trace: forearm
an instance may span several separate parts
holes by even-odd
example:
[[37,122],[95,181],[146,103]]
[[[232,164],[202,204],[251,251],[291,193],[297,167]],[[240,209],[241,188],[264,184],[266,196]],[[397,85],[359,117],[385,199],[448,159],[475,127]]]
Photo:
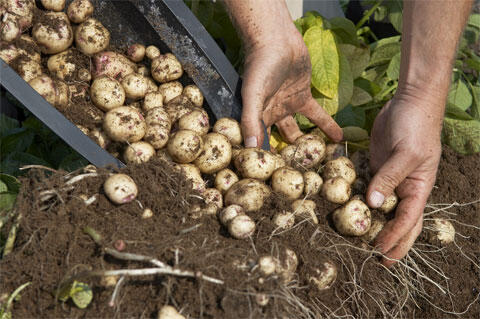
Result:
[[443,108],[450,84],[452,68],[457,46],[465,23],[472,6],[473,0],[404,0],[401,69],[399,83],[399,92],[407,92],[420,95],[425,95],[437,101],[441,106],[428,111],[443,115]]

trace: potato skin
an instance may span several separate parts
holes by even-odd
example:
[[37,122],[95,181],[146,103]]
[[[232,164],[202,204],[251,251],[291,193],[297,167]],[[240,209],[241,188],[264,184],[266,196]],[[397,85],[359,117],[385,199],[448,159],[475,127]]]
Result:
[[148,59],[153,60],[159,57],[161,54],[160,50],[155,46],[151,45],[146,48],[145,53]]
[[244,214],[242,214],[233,218],[228,224],[228,229],[231,236],[237,239],[245,239],[251,236],[255,232],[256,226],[254,221],[248,216]]
[[271,192],[268,186],[261,182],[255,179],[248,178],[239,181],[232,186],[227,192],[225,196],[225,204],[230,205],[235,204],[243,207],[246,212],[256,211],[260,209],[263,205],[265,199],[269,196]]
[[147,126],[143,117],[137,109],[130,107],[118,107],[111,110],[104,115],[103,128],[105,132],[112,140],[122,142],[130,142],[128,143],[136,142],[142,139],[145,134]]
[[227,192],[230,187],[239,180],[238,176],[231,170],[227,168],[221,170],[216,174],[214,183],[216,188],[223,194]]
[[121,84],[116,80],[110,77],[102,76],[103,77],[96,78],[93,82],[90,89],[90,94],[92,101],[96,106],[105,111],[109,111],[113,109],[121,106],[124,104],[126,96],[125,91]]
[[20,24],[17,17],[13,14],[7,12],[7,13],[4,14],[2,19],[0,23],[0,40],[8,42],[12,42],[18,38],[21,34],[21,29]]
[[175,162],[183,164],[193,162],[201,153],[203,149],[203,140],[198,134],[193,131],[187,130],[179,130],[172,135],[169,140],[167,145],[167,149],[170,155]]
[[241,175],[245,178],[253,178],[261,180],[266,180],[271,177],[275,169],[276,160],[273,154],[263,150],[255,148],[246,148],[241,150],[239,154],[235,157],[234,162],[236,168]]
[[162,95],[164,98],[163,102],[165,103],[169,103],[171,101],[175,98],[181,95],[183,90],[183,86],[180,82],[176,81],[172,81],[172,82],[165,83],[160,85],[158,89],[158,90]]
[[21,78],[27,82],[39,76],[43,75],[42,67],[39,63],[32,60],[28,61],[21,63],[18,67],[17,71]]
[[15,45],[11,43],[8,43],[4,41],[0,41],[0,59],[2,59],[5,63],[9,64],[19,55],[19,51]]
[[133,100],[138,100],[144,98],[148,90],[148,85],[147,81],[145,77],[137,73],[130,73],[123,78],[121,82],[125,92],[127,98]]
[[323,268],[315,268],[311,270],[311,274],[309,276],[309,281],[319,290],[323,290],[328,289],[334,284],[338,274],[337,267],[330,261],[326,261],[322,264]]
[[283,167],[274,171],[271,181],[272,189],[276,192],[278,192],[286,196],[288,199],[293,200],[298,198],[302,195],[304,188],[304,181],[302,173],[290,167]]
[[67,9],[67,14],[70,20],[71,21],[75,23],[81,23],[88,19],[88,18],[93,14],[94,8],[92,4],[89,0],[75,0],[70,3],[70,4]]
[[76,65],[67,61],[67,56],[73,51],[70,49],[65,51],[64,51],[54,55],[50,56],[47,62],[47,66],[49,71],[57,77],[63,80],[65,77],[73,75],[76,69]]
[[348,201],[351,195],[351,189],[350,185],[344,178],[340,177],[334,177],[334,178],[326,180],[323,185],[321,190],[322,196],[332,203],[342,204]]
[[70,23],[66,14],[62,12],[49,12],[44,15],[51,19],[55,19],[57,26],[54,31],[48,26],[38,21],[33,27],[32,32],[32,36],[42,52],[48,54],[55,54],[63,51],[70,47],[73,42],[73,32]]
[[235,120],[231,118],[221,118],[214,124],[213,131],[224,135],[228,138],[232,146],[240,145],[243,140],[241,129],[239,123]]
[[324,166],[322,176],[326,180],[339,176],[344,178],[350,185],[354,182],[357,176],[356,175],[354,165],[351,160],[345,157],[341,156],[334,160],[328,161]]
[[196,85],[188,85],[184,87],[182,94],[186,96],[196,107],[202,107],[204,99],[203,95],[200,90]]
[[127,50],[127,57],[134,62],[139,62],[143,60],[144,58],[146,49],[144,45],[136,43],[131,45],[130,45]]
[[135,142],[128,145],[124,152],[123,156],[126,162],[130,164],[138,164],[148,162],[155,154],[155,150],[152,145],[148,143],[143,141],[138,141],[140,142]]
[[194,109],[181,117],[178,121],[178,129],[188,129],[196,132],[200,135],[203,136],[207,134],[209,129],[209,120],[208,115],[205,110],[201,109]]
[[433,221],[429,222],[430,229],[428,235],[428,239],[431,244],[438,244],[438,242],[443,246],[447,245],[451,243],[455,240],[455,229],[451,222],[443,218],[433,218]]
[[93,55],[102,51],[106,49],[110,42],[110,32],[97,20],[93,18],[89,18],[78,26],[75,33],[75,42],[77,49],[86,55]]
[[191,164],[179,164],[175,167],[178,167],[185,176],[188,181],[189,179],[192,183],[192,189],[202,192],[206,189],[204,180],[202,178],[200,171],[195,165]]
[[209,133],[203,138],[204,142],[204,147],[200,154],[194,163],[199,168],[201,172],[207,174],[211,174],[219,171],[227,167],[230,163],[232,155],[232,151],[231,146],[226,137],[220,134],[216,133]]
[[378,209],[381,211],[386,214],[394,210],[396,207],[398,203],[398,196],[394,193],[386,197],[383,203]]
[[[290,163],[290,166],[294,167],[294,168],[307,170],[316,167],[321,163],[325,156],[326,145],[322,138],[316,135],[311,134],[307,134],[298,138],[294,143],[296,147],[295,151],[293,155],[293,159]],[[286,158],[285,161],[289,164]]]
[[311,220],[314,224],[318,224],[318,219],[315,212],[316,206],[315,202],[311,200],[298,199],[293,202],[292,201],[291,207],[293,212],[297,218],[298,219],[302,220],[307,219]]
[[65,0],[41,0],[42,5],[43,5],[46,10],[57,11],[61,11],[64,9],[65,5]]
[[303,176],[305,185],[304,190],[304,194],[310,196],[311,196],[315,195],[319,193],[321,189],[323,184],[323,180],[320,176],[320,175],[313,171],[308,171],[303,174]]
[[366,234],[369,230],[371,226],[371,214],[369,209],[367,205],[361,201],[357,199],[353,199],[347,203],[342,207],[335,210],[332,217],[335,227],[340,234],[350,236],[361,236]]
[[161,55],[153,60],[151,64],[151,73],[154,79],[160,83],[164,83],[176,80],[180,78],[183,74],[183,70],[182,66],[178,60],[174,55],[170,53],[165,53],[167,54]]
[[111,77],[115,79],[120,80],[128,74],[136,72],[137,67],[133,62],[123,55],[115,52],[109,51],[103,51],[95,54],[93,60],[95,69],[93,74],[94,78],[104,75]]
[[114,174],[106,179],[103,186],[104,191],[107,196],[113,203],[118,204],[123,204],[131,201],[137,197],[138,191],[137,187],[133,179],[129,176],[125,174]]

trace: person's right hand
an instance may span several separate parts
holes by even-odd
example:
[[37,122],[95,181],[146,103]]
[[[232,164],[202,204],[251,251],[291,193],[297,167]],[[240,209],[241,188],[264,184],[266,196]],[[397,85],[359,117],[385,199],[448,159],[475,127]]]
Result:
[[259,147],[263,141],[263,127],[261,121],[268,127],[275,123],[283,136],[288,142],[292,142],[302,134],[292,116],[296,112],[302,113],[321,129],[329,138],[336,142],[341,141],[343,136],[342,130],[323,108],[313,98],[310,91],[311,71],[311,65],[308,51],[300,34],[293,24],[285,26],[280,26],[275,38],[265,39],[257,42],[247,48],[242,90],[243,109],[241,122],[245,145],[247,147]]

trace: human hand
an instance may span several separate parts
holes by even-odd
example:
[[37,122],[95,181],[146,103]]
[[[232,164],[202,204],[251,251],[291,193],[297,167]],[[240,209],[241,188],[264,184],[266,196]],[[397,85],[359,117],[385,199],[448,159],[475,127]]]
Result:
[[398,260],[405,256],[422,230],[423,211],[432,188],[434,184],[441,153],[441,146],[440,135],[443,118],[443,106],[445,102],[442,98],[426,97],[425,92],[411,93],[403,93],[397,92],[396,96],[383,108],[375,120],[372,132],[370,148],[370,166],[375,175],[371,181],[367,191],[368,204],[372,207],[379,207],[383,202],[384,198],[396,191],[400,200],[395,213],[395,218],[387,223],[376,239],[375,244],[384,255],[382,263],[388,267],[392,265]]
[[291,114],[297,112],[302,113],[320,128],[328,137],[337,142],[341,140],[343,136],[342,130],[329,115],[313,98],[310,91],[311,71],[311,64],[307,49],[300,34],[290,22],[291,25],[279,26],[277,32],[268,39],[265,39],[247,47],[245,67],[242,90],[243,108],[241,123],[246,147],[254,147],[262,145],[264,136],[261,121],[268,127],[276,123],[282,135],[288,142],[292,142],[302,134]]

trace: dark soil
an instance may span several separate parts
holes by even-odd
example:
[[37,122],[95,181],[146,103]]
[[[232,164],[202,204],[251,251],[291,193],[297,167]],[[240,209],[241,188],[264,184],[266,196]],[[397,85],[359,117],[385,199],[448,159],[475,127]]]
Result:
[[[2,280],[1,293],[9,293],[27,281],[33,283],[21,293],[22,299],[14,303],[13,314],[15,318],[40,318],[77,317],[92,318],[129,317],[155,317],[161,305],[172,304],[189,318],[315,318],[349,314],[357,318],[404,317],[432,318],[447,317],[480,318],[480,303],[476,298],[480,292],[480,273],[477,266],[480,262],[480,230],[467,225],[480,226],[480,203],[447,209],[452,215],[440,212],[436,215],[453,219],[457,231],[456,242],[440,250],[426,245],[425,234],[421,235],[415,246],[416,251],[446,275],[448,280],[443,279],[411,251],[409,266],[414,260],[422,272],[441,286],[449,289],[450,294],[444,295],[432,284],[400,266],[393,267],[390,273],[381,266],[368,245],[357,238],[342,238],[335,233],[329,222],[329,215],[337,206],[316,197],[319,226],[305,220],[288,231],[276,231],[271,219],[274,213],[288,208],[288,201],[275,194],[269,198],[261,211],[250,215],[257,222],[257,230],[251,240],[234,240],[212,215],[193,220],[189,213],[199,201],[187,182],[166,162],[156,161],[124,169],[139,185],[138,201],[119,206],[114,205],[103,195],[102,184],[108,172],[100,171],[99,177],[88,177],[77,183],[73,190],[59,190],[64,180],[61,174],[47,176],[41,171],[33,171],[23,181],[16,210],[23,214],[13,252],[0,261]],[[121,288],[115,307],[108,306],[114,287],[105,287],[98,278],[86,277],[80,280],[92,286],[94,299],[86,309],[79,309],[70,301],[64,303],[55,300],[56,289],[71,276],[90,270],[152,267],[146,263],[121,261],[107,255],[83,230],[88,225],[102,235],[104,247],[113,247],[116,240],[124,240],[127,252],[153,256],[179,269],[196,271],[226,281],[222,286],[197,279],[168,276],[129,277]],[[480,155],[462,157],[447,149],[443,154],[438,179],[429,203],[468,203],[480,198]],[[278,276],[262,276],[255,265],[260,256],[269,254],[285,261],[285,247],[294,250],[299,260],[296,277],[285,285]],[[339,272],[334,287],[319,292],[308,279],[316,269],[322,269],[326,259],[337,265]],[[41,204],[39,191],[56,188],[60,197]],[[268,305],[260,308],[254,299],[260,292],[270,297]],[[86,207],[81,197],[98,194],[98,200]],[[141,205],[154,211],[153,218],[143,219]]]

